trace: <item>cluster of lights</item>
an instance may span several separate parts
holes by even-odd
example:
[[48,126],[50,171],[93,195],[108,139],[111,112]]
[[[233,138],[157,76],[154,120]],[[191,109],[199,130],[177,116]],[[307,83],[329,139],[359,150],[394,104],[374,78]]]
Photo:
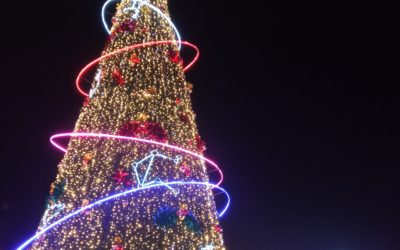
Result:
[[[114,244],[122,245],[130,249],[169,249],[176,247],[204,250],[217,249],[225,249],[221,232],[214,229],[219,226],[218,218],[225,214],[229,206],[230,200],[228,193],[219,186],[223,179],[222,172],[216,163],[203,156],[196,146],[198,132],[190,101],[191,85],[185,80],[184,73],[198,60],[199,52],[196,46],[181,40],[179,33],[167,14],[167,0],[122,0],[117,9],[116,20],[135,19],[136,27],[134,32],[118,32],[104,50],[102,56],[87,65],[78,75],[76,83],[79,92],[90,99],[90,103],[83,107],[73,132],[58,134],[51,137],[51,141],[54,146],[66,153],[59,166],[59,172],[55,182],[68,180],[60,202],[46,210],[37,233],[20,246],[18,250],[29,246],[33,249],[59,249],[67,247],[77,249],[114,248]],[[177,229],[161,229],[152,223],[154,214],[160,206],[167,205],[173,207],[182,206],[184,203],[202,224],[202,233],[197,235],[178,225]],[[142,119],[158,122],[168,132],[168,143],[163,143],[141,138],[116,135],[121,125],[128,121]],[[182,45],[188,46],[196,51],[194,59],[184,67],[173,62],[167,56],[170,51],[179,51]],[[122,185],[115,185],[111,177],[117,167],[130,171],[135,178],[136,184],[128,189]],[[81,79],[94,65],[99,65],[89,94],[81,88]],[[226,202],[222,209],[218,212],[215,204],[213,190],[217,190],[226,196]],[[213,167],[220,176],[216,184],[210,183],[207,171],[207,166]],[[115,85],[112,74],[116,69],[122,74],[125,84]],[[108,5],[117,0],[108,0],[104,5],[102,11],[103,24],[109,33],[116,28],[109,29],[105,19],[105,11]],[[55,139],[70,137],[68,150]],[[180,162],[185,162],[185,168],[190,170],[191,175],[184,175],[179,169]],[[127,63],[133,54],[139,59],[133,64]],[[188,118],[182,121],[179,116],[183,111]],[[144,174],[140,174],[139,167],[145,165]]]

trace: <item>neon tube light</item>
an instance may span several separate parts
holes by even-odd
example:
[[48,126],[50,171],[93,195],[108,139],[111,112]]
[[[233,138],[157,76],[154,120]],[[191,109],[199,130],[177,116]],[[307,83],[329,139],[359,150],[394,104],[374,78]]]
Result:
[[[147,6],[151,9],[156,12],[164,18],[170,25],[173,29],[175,33],[177,38],[177,42],[179,43],[179,51],[181,48],[181,43],[180,45],[181,40],[181,37],[178,30],[174,24],[169,17],[164,14],[161,10],[146,1],[139,0],[135,0],[135,1]],[[121,1],[119,0],[110,0],[106,1],[102,8],[102,21],[105,28],[109,35],[111,32],[109,28],[105,19],[105,11],[108,5],[112,2],[117,1]]]
[[222,171],[217,164],[213,161],[201,155],[186,149],[176,146],[168,144],[150,140],[139,138],[124,136],[99,133],[76,133],[70,132],[72,133],[62,133],[54,135],[50,139],[50,141],[55,147],[64,152],[67,152],[66,148],[58,143],[54,140],[58,138],[69,137],[77,137],[79,138],[84,137],[107,138],[123,140],[127,140],[156,145],[166,147],[178,151],[191,155],[200,159],[208,163],[212,166],[219,172],[220,179],[216,185],[217,187],[222,183],[223,179],[223,175]]
[[155,184],[150,186],[146,186],[130,190],[113,195],[97,201],[93,203],[79,209],[67,215],[48,226],[34,235],[17,248],[17,250],[21,250],[25,248],[36,239],[44,234],[56,226],[82,212],[96,206],[106,202],[135,192],[153,188],[166,186],[167,185],[173,186],[176,185],[201,185],[210,187],[218,189],[226,195],[227,201],[224,208],[219,212],[218,216],[221,217],[225,214],[230,204],[230,197],[228,193],[222,188],[217,186],[217,185],[205,182],[184,182],[176,181],[174,182],[163,183]]
[[[121,49],[116,50],[108,54],[102,56],[94,60],[84,67],[78,75],[76,79],[76,86],[78,90],[83,96],[87,97],[89,96],[85,91],[84,92],[80,86],[82,77],[89,69],[102,60],[124,52],[139,48],[150,46],[162,45],[167,44],[173,44],[177,42],[177,41],[172,40],[170,41],[152,41],[125,47]],[[179,41],[180,44],[188,46],[192,48],[196,51],[196,54],[194,58],[189,64],[185,66],[183,70],[184,72],[188,70],[198,59],[200,53],[198,48],[194,45],[188,42],[184,41]]]

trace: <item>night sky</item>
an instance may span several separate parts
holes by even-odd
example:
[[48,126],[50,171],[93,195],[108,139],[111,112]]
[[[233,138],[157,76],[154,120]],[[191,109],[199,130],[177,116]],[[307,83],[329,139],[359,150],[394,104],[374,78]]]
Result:
[[[229,1],[204,0],[197,1],[169,0],[173,20],[185,39],[201,48],[201,59],[186,76],[194,85],[193,102],[201,135],[207,143],[206,155],[218,162],[225,173],[224,186],[232,196],[232,208],[222,220],[227,249],[241,250],[400,250],[399,152],[400,146],[399,96],[397,68],[393,62],[396,10],[390,1],[292,1],[245,1],[240,4]],[[103,0],[37,1],[20,0],[2,3],[1,68],[1,86],[0,97],[2,138],[0,160],[0,249],[12,249],[34,233],[41,217],[50,184],[55,178],[62,154],[51,146],[48,139],[54,133],[72,130],[82,104],[82,98],[75,89],[74,80],[81,68],[100,54],[107,38],[99,18]]]

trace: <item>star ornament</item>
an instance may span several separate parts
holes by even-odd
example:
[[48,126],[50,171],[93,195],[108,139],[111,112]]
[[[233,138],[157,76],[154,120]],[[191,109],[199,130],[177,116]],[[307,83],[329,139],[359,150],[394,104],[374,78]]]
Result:
[[129,61],[130,65],[133,66],[140,63],[141,61],[141,60],[137,55],[133,53],[130,58]]
[[121,169],[119,170],[114,174],[112,178],[115,182],[117,184],[125,184],[131,181],[127,180],[129,175],[130,174],[126,172],[122,169]]

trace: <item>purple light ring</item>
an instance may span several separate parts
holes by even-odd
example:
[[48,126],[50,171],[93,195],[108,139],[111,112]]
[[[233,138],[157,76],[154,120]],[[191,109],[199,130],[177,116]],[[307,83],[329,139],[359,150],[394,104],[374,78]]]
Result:
[[67,152],[66,148],[57,143],[54,139],[65,137],[85,137],[108,138],[124,140],[127,140],[139,142],[152,144],[165,147],[182,152],[183,152],[196,157],[208,163],[216,169],[219,172],[220,180],[214,185],[219,186],[223,181],[223,172],[216,163],[209,159],[201,155],[186,149],[185,149],[172,145],[155,141],[139,138],[124,136],[107,134],[97,133],[75,133],[71,132],[69,133],[62,133],[54,135],[50,138],[50,141],[55,147],[64,152]]
[[79,209],[63,217],[40,231],[30,238],[17,248],[17,250],[22,250],[39,237],[43,235],[48,231],[54,227],[74,216],[97,205],[99,205],[105,202],[139,191],[164,186],[164,187],[176,185],[202,185],[211,187],[213,189],[215,188],[221,191],[226,195],[227,199],[226,205],[222,211],[217,216],[222,217],[230,206],[230,197],[226,190],[214,184],[205,182],[185,182],[173,181],[175,182],[161,183],[155,184],[142,187],[130,190],[123,192],[104,198],[86,206]]

